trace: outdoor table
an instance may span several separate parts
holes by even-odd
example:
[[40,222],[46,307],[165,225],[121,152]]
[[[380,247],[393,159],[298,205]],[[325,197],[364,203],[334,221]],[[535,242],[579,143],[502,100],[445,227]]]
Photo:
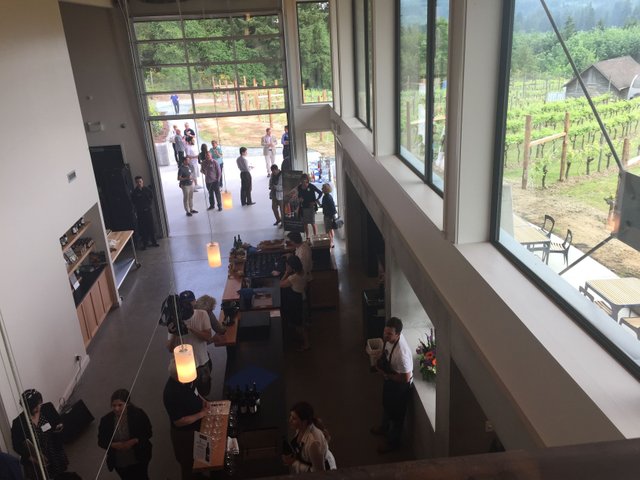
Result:
[[591,290],[598,295],[610,305],[612,312],[611,317],[618,322],[618,315],[621,309],[626,308],[640,307],[640,279],[633,277],[621,278],[590,280],[585,283],[585,290]]
[[536,227],[529,224],[519,224],[514,227],[514,239],[531,251],[542,251],[543,255],[542,259],[548,264],[548,261],[551,239],[541,232],[541,230]]

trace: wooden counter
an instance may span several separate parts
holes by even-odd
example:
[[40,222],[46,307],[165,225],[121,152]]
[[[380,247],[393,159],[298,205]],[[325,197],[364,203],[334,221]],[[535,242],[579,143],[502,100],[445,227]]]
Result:
[[[111,260],[116,281],[116,288],[119,289],[126,276],[134,265],[138,268],[141,266],[137,258],[135,246],[133,239],[134,230],[128,230],[124,231],[113,231],[108,233],[107,237]],[[127,243],[131,244],[133,254],[133,258],[119,258]],[[115,243],[114,247],[110,246]]]
[[231,325],[224,325],[224,321],[226,320],[226,316],[222,310],[220,316],[220,321],[226,329],[225,333],[221,335],[215,334],[213,338],[213,343],[216,347],[225,346],[234,346],[237,342],[237,338],[238,326],[241,316],[240,312],[237,313],[234,319],[234,323]]

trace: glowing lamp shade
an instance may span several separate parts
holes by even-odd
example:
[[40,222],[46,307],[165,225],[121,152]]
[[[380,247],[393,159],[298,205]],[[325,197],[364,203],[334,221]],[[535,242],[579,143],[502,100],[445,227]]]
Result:
[[193,381],[197,378],[196,365],[192,346],[188,344],[181,344],[174,348],[173,350],[178,378],[179,383],[189,383]]
[[222,203],[222,205],[224,210],[228,210],[232,208],[232,196],[231,192],[225,191],[221,193]]
[[207,243],[207,254],[208,258],[209,266],[213,268],[217,268],[222,265],[221,258],[220,248],[219,243],[215,242]]

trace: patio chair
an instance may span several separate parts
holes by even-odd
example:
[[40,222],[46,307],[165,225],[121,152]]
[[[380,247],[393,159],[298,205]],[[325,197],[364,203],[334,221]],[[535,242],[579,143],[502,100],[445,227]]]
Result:
[[544,233],[549,239],[555,225],[555,221],[553,217],[545,214],[543,226],[541,227],[542,233]]
[[569,251],[572,241],[572,233],[570,229],[567,229],[567,233],[565,239],[562,243],[555,242],[551,242],[548,254],[550,255],[554,253],[559,253],[563,254],[565,266],[568,265],[568,255]]

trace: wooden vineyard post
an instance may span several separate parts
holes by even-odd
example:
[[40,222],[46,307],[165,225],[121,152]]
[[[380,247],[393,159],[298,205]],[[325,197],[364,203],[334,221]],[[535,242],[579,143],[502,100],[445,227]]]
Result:
[[[271,91],[269,90],[267,90],[267,94],[268,110],[271,111]],[[272,115],[273,114],[269,113],[269,124],[272,129],[273,127],[273,120]]]
[[254,90],[253,94],[254,100],[254,108],[257,110],[261,109],[260,108],[259,103],[259,94],[257,90]]
[[521,189],[527,189],[528,179],[529,161],[530,157],[531,129],[531,115],[526,115],[525,120],[524,152],[522,180]]
[[630,145],[629,138],[625,137],[623,141],[622,158],[622,166],[626,168],[628,164],[629,158]]
[[323,102],[327,102],[327,98],[328,98],[327,94],[327,90],[325,89],[323,89],[322,94],[322,100]]
[[246,76],[243,75],[243,86],[246,87],[247,87],[247,83]]
[[277,88],[278,84],[278,80],[276,80],[278,79],[274,80],[274,86],[276,86]]
[[243,110],[248,110],[250,109],[248,96],[246,91],[244,91],[242,92],[243,98]]
[[559,181],[562,182],[565,180],[566,160],[567,154],[569,137],[570,119],[570,113],[565,111],[564,128],[564,132],[565,136],[563,138],[561,153],[560,172]]
[[257,87],[257,81],[254,77],[253,79],[253,86],[256,87]]

